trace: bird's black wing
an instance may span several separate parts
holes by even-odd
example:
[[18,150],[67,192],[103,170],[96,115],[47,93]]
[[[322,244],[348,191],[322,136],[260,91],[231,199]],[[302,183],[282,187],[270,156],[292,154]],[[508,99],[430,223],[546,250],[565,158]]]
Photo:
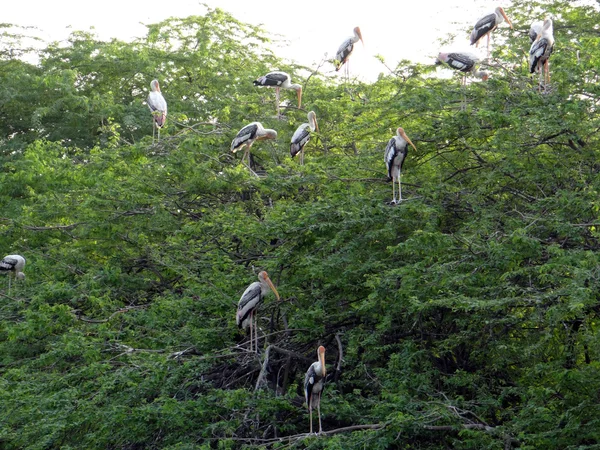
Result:
[[3,258],[0,262],[0,270],[5,271],[12,271],[18,262],[17,259],[11,258]]
[[494,28],[496,24],[496,13],[491,13],[481,18],[475,25],[471,35],[471,45],[475,44],[480,39]]
[[265,75],[254,81],[254,85],[269,86],[275,87],[280,86],[289,78],[288,74],[281,72],[270,72]]
[[338,49],[336,55],[336,59],[338,62],[336,70],[339,70],[346,61],[349,55],[352,53],[354,45],[351,38],[349,38],[343,42]]
[[292,138],[290,149],[291,158],[293,157],[302,150],[305,145],[310,139],[310,133],[309,128],[310,127],[306,126],[301,129],[296,131]]
[[384,161],[385,161],[388,173],[388,181],[392,179],[392,168],[394,159],[397,153],[396,142],[395,138],[391,138],[388,142],[385,152],[384,157]]
[[305,399],[309,408],[312,408],[311,400],[313,389],[317,383],[321,382],[324,388],[324,378],[317,374],[315,367],[318,363],[314,362],[309,368],[305,376],[304,387]]
[[261,287],[259,282],[254,282],[245,290],[240,299],[238,303],[237,316],[236,320],[239,327],[241,327],[243,323],[249,315],[258,305],[262,300],[262,296]]
[[537,67],[540,60],[547,59],[552,52],[553,48],[550,44],[549,40],[545,38],[541,38],[533,43],[530,49],[530,73],[534,73]]
[[465,72],[469,72],[473,67],[476,61],[472,57],[463,53],[448,53],[448,59],[447,63],[453,68],[460,71]]
[[241,129],[233,140],[231,146],[231,150],[238,148],[249,140],[255,138],[259,126],[253,123],[248,125],[247,125]]

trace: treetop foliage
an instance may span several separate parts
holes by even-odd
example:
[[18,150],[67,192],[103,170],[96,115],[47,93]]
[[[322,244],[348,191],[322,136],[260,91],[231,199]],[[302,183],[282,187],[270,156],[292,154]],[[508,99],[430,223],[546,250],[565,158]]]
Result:
[[[600,271],[598,64],[600,53],[597,7],[583,3],[515,0],[507,10],[516,29],[496,29],[488,80],[461,87],[459,78],[436,78],[436,67],[404,61],[372,83],[329,78],[320,67],[303,67],[275,56],[269,34],[218,9],[207,8],[205,15],[171,19],[147,26],[147,35],[133,42],[102,41],[90,33],[74,32],[67,43],[51,43],[35,53],[40,62],[26,62],[32,51],[27,31],[0,24],[0,243],[5,253],[25,255],[27,280],[0,291],[0,447],[8,449],[207,449],[211,448],[412,449],[593,449],[600,443],[600,337],[598,330]],[[235,310],[241,294],[262,269],[268,271],[282,298],[266,297],[258,310],[259,356],[248,352],[248,334],[235,326]],[[556,45],[550,60],[551,86],[542,93],[527,69],[529,24],[546,14],[553,16]],[[308,437],[308,418],[301,385],[319,345],[325,345],[328,376],[321,406],[324,435]],[[414,143],[403,166],[403,202],[393,206],[383,158],[385,145],[401,125]],[[258,141],[251,148],[253,175],[228,148],[239,128],[254,120],[278,131],[277,141]],[[295,91],[281,90],[283,117],[275,116],[274,89],[254,87],[252,81],[270,70],[286,70],[303,88],[303,110],[295,107]],[[158,79],[170,110],[159,142],[152,141],[152,118],[145,103],[151,79]],[[309,110],[315,110],[320,129],[307,144],[304,166],[289,156],[290,138]]]

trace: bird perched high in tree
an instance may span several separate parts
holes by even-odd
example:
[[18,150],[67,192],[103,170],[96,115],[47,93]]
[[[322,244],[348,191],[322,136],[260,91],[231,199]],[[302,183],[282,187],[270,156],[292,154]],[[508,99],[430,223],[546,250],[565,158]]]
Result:
[[345,64],[346,76],[348,76],[349,72],[348,66],[349,64],[349,58],[352,53],[354,48],[354,44],[360,40],[364,44],[360,28],[358,26],[353,29],[353,36],[347,38],[339,47],[336,53],[335,60],[336,71],[339,71]]
[[0,271],[8,273],[8,292],[10,296],[11,280],[11,276],[15,276],[15,279],[23,280],[25,279],[25,275],[23,271],[25,266],[26,261],[25,258],[20,255],[9,255],[0,260]]
[[544,77],[543,87],[546,88],[550,81],[549,64],[549,58],[554,48],[553,25],[552,19],[546,18],[543,23],[541,30],[532,44],[529,53],[529,65],[530,73],[533,73],[538,70],[540,74],[540,80],[539,84],[541,90],[542,84],[542,77]]
[[316,362],[312,363],[305,376],[304,387],[305,398],[309,412],[310,428],[310,434],[313,434],[312,417],[312,410],[316,407],[318,412],[319,428],[319,434],[322,433],[322,429],[320,411],[320,402],[325,382],[326,373],[325,358],[325,349],[323,346],[319,346],[317,353],[318,358]]
[[253,333],[254,335],[254,342],[256,346],[256,352],[258,352],[258,340],[256,322],[256,312],[265,295],[271,290],[279,301],[280,298],[278,292],[269,277],[266,271],[261,271],[258,275],[259,281],[251,283],[243,293],[238,303],[236,322],[239,328],[245,329],[250,327],[250,350],[254,352],[253,343]]
[[147,104],[153,116],[153,142],[154,140],[155,130],[158,129],[158,140],[160,140],[160,130],[165,124],[167,113],[167,104],[161,92],[158,80],[154,79],[151,83],[151,91],[147,98]]
[[276,107],[277,115],[280,116],[280,89],[289,89],[296,90],[297,94],[297,98],[298,108],[301,108],[302,90],[302,86],[291,82],[291,78],[288,73],[280,71],[274,71],[266,74],[253,81],[254,86],[259,86],[274,87],[276,94]]
[[475,44],[478,45],[480,40],[485,36],[487,36],[487,57],[489,60],[490,54],[490,35],[505,19],[512,30],[512,24],[504,11],[503,7],[497,7],[494,12],[486,15],[478,20],[474,26],[470,38],[471,45]]
[[[409,143],[416,151],[416,148],[404,131],[403,128],[399,127],[395,136],[389,140],[385,152],[384,159],[387,167],[388,177],[393,182],[393,196],[392,205],[402,201],[401,176],[402,167],[408,153],[408,147]],[[398,201],[396,200],[395,189],[395,185],[396,179],[399,185],[399,197]]]
[[248,168],[254,175],[258,175],[251,169],[250,156],[250,150],[253,143],[258,140],[271,139],[277,139],[277,131],[270,129],[265,129],[260,122],[252,122],[241,129],[234,138],[231,144],[231,151],[235,153],[240,149],[245,147],[245,151],[242,157],[242,163],[245,164],[243,159],[248,158]]
[[318,131],[318,125],[316,119],[316,115],[314,111],[310,111],[307,116],[308,118],[308,123],[303,123],[297,128],[291,139],[290,152],[292,159],[296,154],[300,153],[300,164],[303,164],[304,158],[304,147],[310,139],[310,133],[316,130]]

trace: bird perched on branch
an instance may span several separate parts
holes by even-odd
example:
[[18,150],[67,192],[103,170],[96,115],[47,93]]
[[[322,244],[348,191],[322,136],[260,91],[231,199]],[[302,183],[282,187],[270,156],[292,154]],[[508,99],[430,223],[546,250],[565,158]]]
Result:
[[11,276],[15,276],[15,279],[24,280],[26,275],[23,272],[26,261],[25,258],[20,255],[9,255],[0,260],[0,271],[8,273],[8,292],[10,296],[11,282]]
[[158,140],[160,140],[160,130],[165,124],[167,113],[167,104],[161,92],[158,80],[154,79],[151,83],[151,91],[147,98],[147,104],[153,116],[153,142],[154,140],[155,130],[158,129]]
[[[416,151],[416,148],[404,131],[402,127],[398,127],[396,136],[390,139],[387,145],[384,158],[388,173],[388,179],[391,179],[393,186],[393,197],[392,204],[394,204],[402,202],[401,179],[401,173],[403,164],[408,153],[408,147],[409,143]],[[396,200],[395,189],[395,185],[396,179],[399,185],[399,197],[398,201]]]
[[265,129],[260,122],[252,122],[241,129],[237,134],[231,144],[231,151],[235,153],[242,148],[245,147],[245,151],[242,157],[242,162],[244,165],[244,158],[248,159],[248,168],[255,176],[256,174],[252,169],[250,163],[250,149],[253,143],[258,140],[271,139],[277,139],[277,132],[272,129]]
[[266,271],[261,271],[258,275],[259,281],[251,283],[243,293],[238,303],[236,322],[239,328],[245,329],[250,327],[250,350],[254,352],[253,343],[253,333],[254,335],[254,342],[256,346],[256,352],[258,352],[258,342],[256,322],[256,312],[265,295],[271,290],[279,301],[280,298],[278,292],[269,277]]
[[348,64],[349,58],[352,53],[354,48],[354,44],[360,40],[364,44],[360,28],[358,26],[353,29],[353,36],[349,37],[341,44],[336,53],[335,60],[336,71],[339,71],[344,64],[346,64],[345,71],[346,69],[346,76],[348,76],[349,69],[348,68]]
[[540,31],[531,46],[529,53],[530,57],[529,64],[530,73],[533,73],[538,70],[540,74],[540,89],[542,85],[542,76],[544,79],[543,85],[545,90],[550,81],[549,64],[549,58],[553,50],[554,45],[553,28],[553,24],[552,19],[546,18]]
[[259,86],[274,87],[276,94],[276,106],[277,114],[279,117],[280,107],[280,89],[292,89],[297,91],[297,98],[298,108],[301,108],[302,90],[302,86],[291,82],[291,78],[288,73],[280,71],[274,71],[266,74],[253,81],[254,86]]
[[490,54],[490,35],[505,19],[512,30],[512,24],[504,11],[502,7],[497,7],[493,13],[488,14],[477,21],[471,33],[470,40],[471,45],[475,44],[478,46],[480,40],[485,36],[487,36],[487,57],[489,60]]
[[326,373],[325,358],[325,349],[323,346],[319,346],[317,352],[317,361],[311,364],[305,376],[304,387],[305,398],[309,412],[310,428],[310,434],[313,434],[312,417],[312,411],[315,406],[318,412],[319,428],[319,434],[322,433],[322,429],[320,411],[320,401],[325,382]]
[[310,133],[316,130],[318,131],[318,125],[316,119],[316,115],[314,111],[310,111],[307,116],[308,118],[308,123],[304,123],[299,126],[296,130],[291,139],[290,153],[292,158],[297,154],[300,153],[300,164],[303,164],[304,156],[304,147],[310,139]]

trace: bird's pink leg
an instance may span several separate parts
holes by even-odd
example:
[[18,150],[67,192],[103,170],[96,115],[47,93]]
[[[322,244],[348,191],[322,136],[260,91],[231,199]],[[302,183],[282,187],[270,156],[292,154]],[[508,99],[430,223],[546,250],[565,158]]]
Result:
[[398,175],[399,193],[399,199],[398,203],[402,202],[403,198],[402,200],[401,183],[401,170],[399,170]]
[[312,423],[312,409],[309,405],[309,416],[310,426],[310,430],[309,434],[313,434]]
[[490,55],[490,34],[492,33],[488,33],[487,36],[487,58],[489,61]]
[[279,118],[280,114],[280,87],[276,87],[275,89],[276,93],[276,109],[277,115]]
[[321,418],[320,411],[320,399],[321,393],[319,393],[319,402],[317,406],[318,411],[319,427],[319,434],[323,433],[322,432]]
[[304,147],[301,151],[300,158],[300,164],[303,165],[304,163]]

